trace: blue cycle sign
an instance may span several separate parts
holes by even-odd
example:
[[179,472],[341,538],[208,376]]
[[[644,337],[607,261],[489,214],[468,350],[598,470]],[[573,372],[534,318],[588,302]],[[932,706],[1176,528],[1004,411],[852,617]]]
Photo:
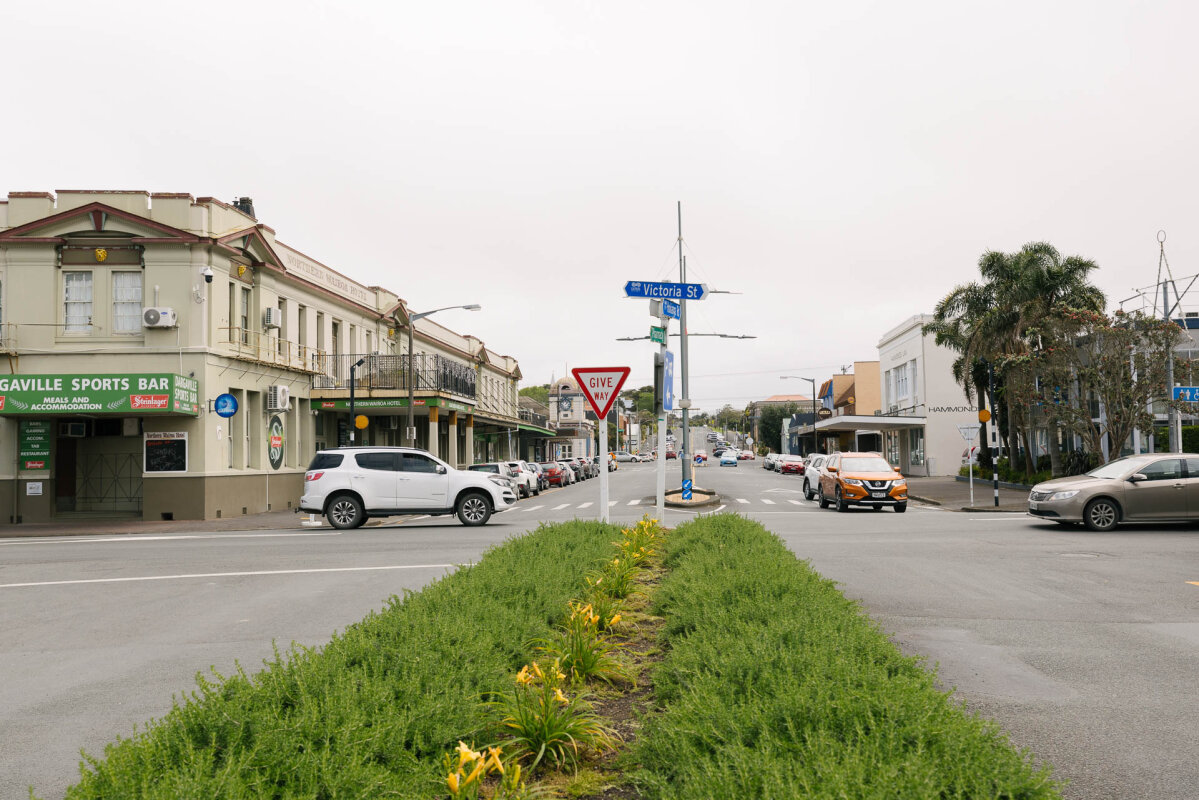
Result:
[[228,393],[224,393],[215,398],[213,409],[220,417],[225,418],[233,416],[238,411],[238,403],[234,395]]
[[674,300],[703,300],[708,291],[705,284],[695,284],[637,281],[627,281],[624,290],[627,297],[656,299],[658,298]]

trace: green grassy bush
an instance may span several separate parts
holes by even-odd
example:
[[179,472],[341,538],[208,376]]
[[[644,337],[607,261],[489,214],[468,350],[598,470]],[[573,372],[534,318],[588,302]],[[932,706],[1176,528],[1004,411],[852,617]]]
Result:
[[665,618],[666,659],[655,672],[654,687],[663,711],[650,717],[634,745],[631,760],[639,765],[634,778],[648,798],[953,798],[1027,800],[1060,796],[1046,769],[1034,769],[1027,754],[1014,750],[996,726],[963,711],[916,660],[904,656],[861,611],[757,523],[729,515],[703,518],[680,527],[667,540],[666,564],[669,571],[655,597],[655,612]]
[[199,689],[142,732],[106,746],[103,759],[88,758],[81,766],[82,781],[68,791],[67,798],[366,798],[444,795],[443,754],[484,727],[483,693],[510,684],[513,674],[530,658],[529,641],[546,637],[561,619],[568,600],[586,588],[584,573],[609,557],[618,528],[597,523],[575,522],[548,526],[491,550],[478,564],[462,568],[417,593],[391,599],[384,609],[349,627],[322,649],[296,648],[280,653],[256,675],[241,669],[231,676],[198,677]]

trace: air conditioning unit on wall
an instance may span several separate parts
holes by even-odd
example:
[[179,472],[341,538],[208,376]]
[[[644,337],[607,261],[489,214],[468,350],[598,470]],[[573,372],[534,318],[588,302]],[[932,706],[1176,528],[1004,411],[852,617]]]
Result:
[[271,411],[284,411],[290,409],[290,390],[288,386],[282,385],[272,385],[268,388],[267,399],[267,408]]
[[281,314],[280,309],[269,307],[264,310],[264,315],[263,328],[281,328]]
[[167,307],[145,307],[143,310],[143,326],[147,328],[172,328],[177,326],[177,314],[174,309]]

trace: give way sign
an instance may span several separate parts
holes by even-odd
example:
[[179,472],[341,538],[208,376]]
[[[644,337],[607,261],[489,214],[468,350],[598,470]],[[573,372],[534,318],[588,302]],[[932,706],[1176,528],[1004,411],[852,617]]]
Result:
[[572,369],[572,373],[577,381],[586,399],[599,419],[605,419],[631,370],[629,367],[594,367]]

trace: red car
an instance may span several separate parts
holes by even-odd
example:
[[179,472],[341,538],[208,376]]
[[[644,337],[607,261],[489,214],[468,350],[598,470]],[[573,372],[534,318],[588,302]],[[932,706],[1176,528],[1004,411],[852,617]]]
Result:
[[805,463],[801,456],[792,455],[781,456],[780,461],[779,472],[783,474],[796,474],[803,475],[805,471]]
[[666,459],[676,459],[677,455],[676,451],[671,450],[667,450],[666,455]]
[[556,462],[540,462],[540,466],[544,473],[547,479],[548,485],[560,487],[566,485],[569,479],[566,475],[563,467]]
[[748,450],[744,450],[739,453],[738,458],[740,460],[755,460],[756,457],[752,451]]

